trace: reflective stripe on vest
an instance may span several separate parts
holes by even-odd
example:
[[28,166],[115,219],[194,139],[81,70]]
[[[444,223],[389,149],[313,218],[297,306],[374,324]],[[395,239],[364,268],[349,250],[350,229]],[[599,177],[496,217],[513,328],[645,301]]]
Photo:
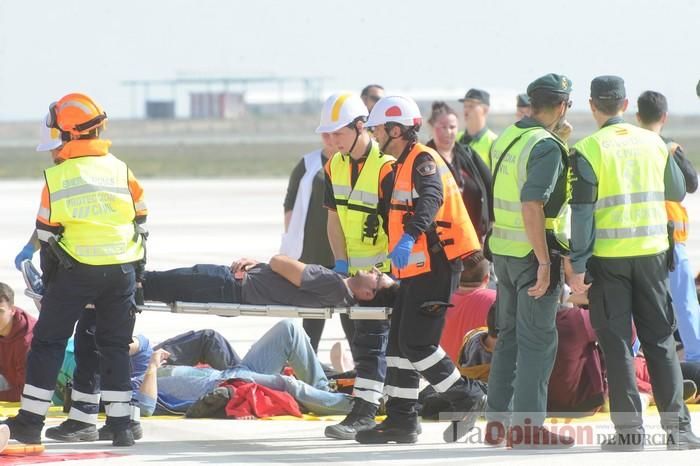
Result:
[[[389,272],[391,262],[387,259],[388,239],[383,227],[383,219],[378,213],[380,178],[382,168],[385,164],[394,162],[394,157],[381,153],[377,143],[372,141],[370,151],[354,186],[351,185],[351,161],[349,156],[338,153],[333,156],[330,163],[331,182],[337,211],[344,234],[349,267],[349,272],[353,273],[359,270],[368,270],[375,266],[384,272]],[[376,220],[376,236],[365,236],[369,216],[374,216]]]
[[144,253],[140,235],[136,235],[134,226],[135,208],[128,186],[128,168],[124,163],[110,154],[103,156],[88,156],[69,159],[58,165],[44,171],[50,198],[50,222],[62,224],[63,230],[58,243],[65,251],[79,262],[90,265],[104,265],[134,262],[141,259]]
[[595,227],[595,240],[592,254],[600,257],[633,257],[657,254],[668,249],[667,226],[667,216],[664,199],[664,174],[668,156],[666,146],[656,134],[626,123],[607,125],[573,146],[590,164],[598,180],[598,199],[594,213]]
[[[563,158],[567,152],[566,146],[549,132],[542,127],[520,128],[511,124],[495,142],[492,149],[493,164],[496,164],[505,150],[516,138],[520,138],[508,151],[499,167],[494,187],[494,207],[495,221],[489,243],[490,250],[496,254],[515,257],[524,257],[533,249],[525,230],[522,215],[522,205],[520,201],[520,193],[527,178],[527,164],[532,150],[536,144],[546,139],[553,139],[561,148]],[[545,229],[553,231],[559,242],[564,246],[568,244],[568,205],[565,201],[556,218],[545,218]]]
[[[480,243],[462,200],[460,191],[449,169],[440,155],[428,147],[421,144],[415,144],[395,171],[395,183],[392,195],[389,216],[389,229],[390,251],[394,248],[404,232],[404,219],[413,212],[415,203],[420,197],[413,185],[413,169],[416,157],[422,153],[428,153],[434,160],[442,182],[443,194],[443,202],[434,219],[436,237],[440,239],[441,246],[449,260],[464,256],[481,248]],[[408,266],[401,270],[392,269],[393,274],[400,279],[419,275],[430,272],[430,253],[426,234],[422,232],[417,239],[409,257]]]

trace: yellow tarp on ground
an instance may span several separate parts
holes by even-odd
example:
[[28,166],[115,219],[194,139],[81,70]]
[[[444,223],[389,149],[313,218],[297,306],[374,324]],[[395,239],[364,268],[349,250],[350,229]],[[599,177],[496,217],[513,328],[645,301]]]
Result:
[[[287,420],[324,421],[339,422],[346,417],[341,415],[331,416],[318,416],[309,414],[305,414],[300,418],[293,416],[276,416],[263,419],[266,420]],[[20,403],[0,402],[0,417],[7,417],[16,415],[20,407]],[[567,419],[567,422],[588,422],[605,421],[609,420],[609,413],[603,412],[590,416],[579,418]],[[48,418],[54,418],[66,417],[60,406],[53,406],[49,409]],[[170,419],[172,420],[185,419],[184,416],[162,416],[141,417],[141,421],[146,421],[150,419]],[[700,412],[700,404],[692,404],[687,406],[691,412]],[[654,405],[647,409],[646,414],[652,415],[656,415],[659,413]],[[380,416],[376,419],[380,421],[385,417]],[[104,418],[103,414],[99,417]],[[548,421],[552,421],[551,417]]]

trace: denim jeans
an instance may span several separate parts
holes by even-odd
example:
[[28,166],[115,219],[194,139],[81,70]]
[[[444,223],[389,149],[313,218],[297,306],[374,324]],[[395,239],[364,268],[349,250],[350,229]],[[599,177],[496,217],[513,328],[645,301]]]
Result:
[[687,253],[685,244],[677,243],[674,248],[675,269],[669,275],[670,292],[673,300],[678,328],[684,348],[686,361],[700,362],[700,312],[694,278]]
[[200,363],[206,364],[215,369],[224,370],[235,366],[241,363],[241,359],[223,335],[212,329],[203,329],[205,330],[189,331],[171,338],[155,346],[154,350],[163,349],[170,353],[166,364],[178,366],[194,366]]
[[[347,414],[352,408],[352,398],[348,395],[329,391],[328,381],[310,343],[308,338],[300,324],[292,320],[283,320],[276,324],[252,346],[240,365],[224,370],[183,366],[166,366],[158,370],[158,392],[180,399],[194,401],[215,388],[221,381],[233,378],[244,379],[276,390],[288,392],[305,408],[319,415]],[[292,367],[297,378],[279,374],[286,364]]]
[[171,303],[176,301],[193,302],[240,303],[240,282],[235,281],[228,266],[205,264],[198,264],[192,267],[187,267],[164,271],[152,271],[146,272],[143,284],[144,292],[144,298],[149,301],[156,301]]

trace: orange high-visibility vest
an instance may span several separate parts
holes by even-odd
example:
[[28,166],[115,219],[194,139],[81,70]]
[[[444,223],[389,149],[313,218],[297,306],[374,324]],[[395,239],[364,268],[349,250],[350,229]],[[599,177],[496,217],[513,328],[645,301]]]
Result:
[[434,227],[440,244],[429,244],[425,231],[417,238],[410,255],[407,267],[401,270],[392,269],[392,273],[399,279],[416,276],[430,272],[430,248],[443,248],[447,258],[451,260],[465,256],[481,248],[479,240],[463,202],[458,186],[445,162],[437,152],[422,144],[416,143],[404,160],[395,162],[395,181],[389,213],[389,250],[392,252],[404,232],[404,218],[413,214],[419,195],[413,185],[413,169],[416,157],[422,153],[429,153],[436,164],[442,182],[443,192],[443,202],[434,219]]
[[679,243],[684,243],[687,241],[688,235],[689,220],[686,209],[678,202],[666,201],[665,204],[668,220],[674,223],[674,242]]

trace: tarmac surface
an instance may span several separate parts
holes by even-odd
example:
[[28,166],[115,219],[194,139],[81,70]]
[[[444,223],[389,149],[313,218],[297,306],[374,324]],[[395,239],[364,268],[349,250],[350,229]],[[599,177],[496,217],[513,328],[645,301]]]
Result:
[[[323,429],[332,421],[280,421],[182,420],[159,418],[143,420],[144,438],[131,448],[118,449],[105,442],[86,444],[62,444],[46,441],[46,455],[107,452],[125,455],[74,462],[79,465],[204,464],[433,464],[495,463],[518,464],[581,464],[616,465],[633,463],[637,465],[686,464],[697,461],[697,454],[692,452],[668,452],[661,446],[652,447],[643,453],[601,453],[595,441],[595,434],[611,432],[609,420],[599,415],[594,419],[574,422],[571,426],[581,432],[591,428],[594,433],[593,441],[584,440],[571,450],[560,452],[526,452],[484,447],[477,437],[484,425],[481,421],[471,441],[445,444],[441,436],[450,423],[423,422],[423,433],[416,445],[361,446],[353,441],[337,441],[324,438]],[[160,180],[143,180],[148,202],[150,238],[148,246],[149,268],[160,270],[200,263],[229,264],[234,258],[248,257],[265,261],[277,251],[282,231],[283,208],[286,179],[223,180]],[[0,280],[15,288],[17,306],[37,314],[32,301],[23,296],[24,285],[20,274],[14,269],[13,260],[31,233],[40,196],[41,181],[0,181]],[[145,312],[138,316],[136,330],[156,342],[191,329],[214,328],[227,336],[241,356],[278,319],[245,317],[230,318]],[[700,260],[700,242],[692,232],[700,230],[700,201],[692,196],[685,203],[691,219],[691,240],[688,249],[693,265]],[[343,337],[339,322],[335,319],[327,323],[320,349],[321,360],[328,361],[329,346]],[[659,419],[653,414],[648,417],[649,432]],[[700,431],[699,415],[694,413],[695,431]],[[55,425],[61,420],[52,417],[46,425]],[[5,457],[0,457],[0,464],[13,464]]]

